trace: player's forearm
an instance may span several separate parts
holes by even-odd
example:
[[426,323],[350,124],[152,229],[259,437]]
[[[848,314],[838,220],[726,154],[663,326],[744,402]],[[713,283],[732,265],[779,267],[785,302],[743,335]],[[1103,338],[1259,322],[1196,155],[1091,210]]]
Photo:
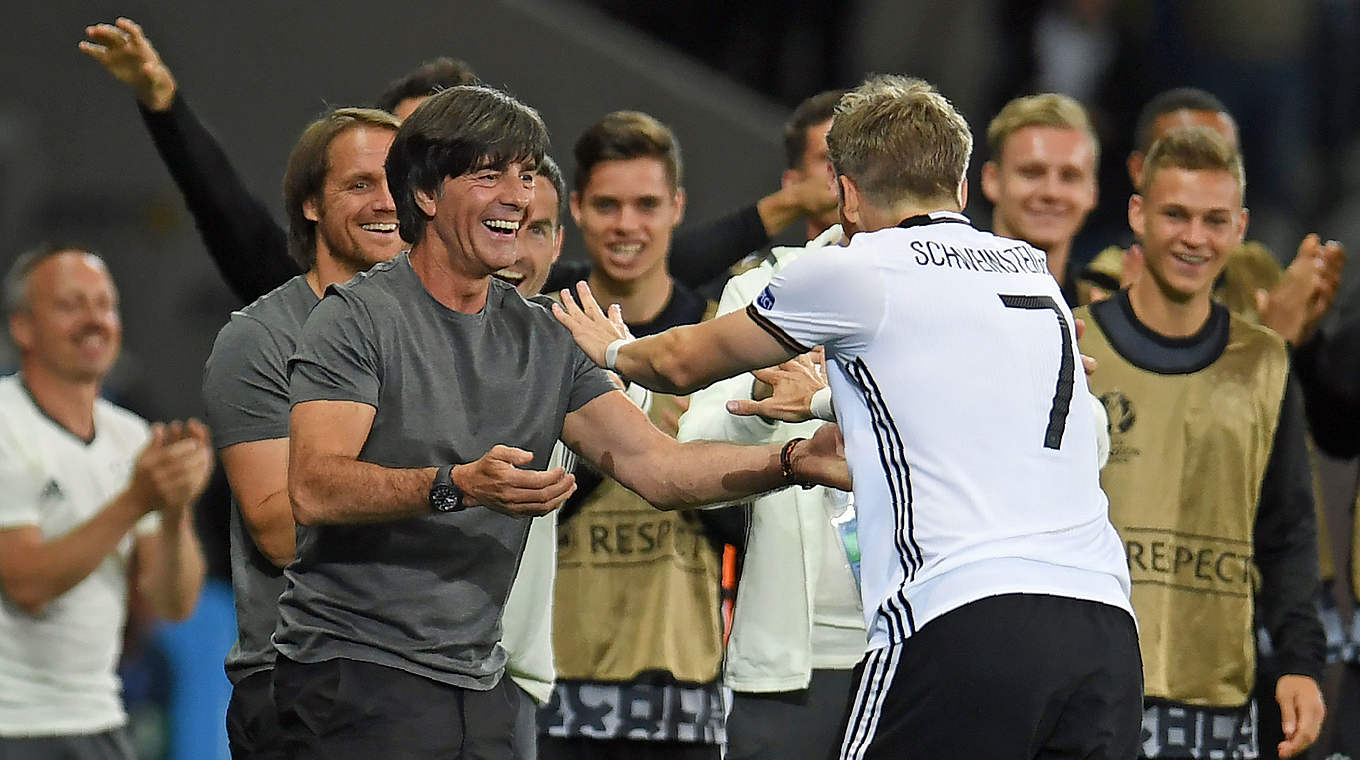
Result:
[[698,355],[692,350],[690,335],[697,327],[691,325],[671,329],[624,345],[618,352],[616,370],[631,383],[637,383],[653,391],[675,395],[687,395],[705,386],[712,380],[696,372]]
[[281,490],[272,494],[261,503],[252,508],[241,507],[243,521],[256,547],[275,567],[284,568],[295,556],[296,527],[287,490]]
[[729,502],[790,485],[782,473],[780,458],[781,445],[746,446],[716,442],[696,442],[681,444],[677,443],[652,453],[634,466],[630,463],[624,472],[610,474],[656,507],[662,509],[691,509],[710,504]]
[[30,550],[11,552],[0,560],[0,577],[6,596],[27,612],[34,614],[85,579],[110,555],[145,511],[140,499],[130,491],[126,491],[115,498],[91,519],[63,536],[39,543]]
[[388,521],[418,516],[430,512],[429,493],[437,468],[396,469],[334,455],[314,455],[298,459],[290,469],[288,490],[294,519],[299,525],[332,524],[359,524]]
[[194,611],[205,575],[205,562],[200,544],[194,532],[191,509],[187,508],[175,516],[163,515],[155,551],[149,554],[146,582],[142,589],[156,614],[168,620],[179,621],[187,619]]

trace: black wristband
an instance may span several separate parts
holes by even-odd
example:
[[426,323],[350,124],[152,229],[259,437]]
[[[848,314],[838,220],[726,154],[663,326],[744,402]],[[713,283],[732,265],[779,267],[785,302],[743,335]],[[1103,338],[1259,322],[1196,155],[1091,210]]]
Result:
[[781,470],[781,474],[786,482],[791,485],[799,485],[805,488],[811,487],[799,482],[796,478],[793,469],[791,458],[792,451],[796,444],[807,439],[802,437],[796,437],[786,442],[782,448],[779,455],[779,459]]

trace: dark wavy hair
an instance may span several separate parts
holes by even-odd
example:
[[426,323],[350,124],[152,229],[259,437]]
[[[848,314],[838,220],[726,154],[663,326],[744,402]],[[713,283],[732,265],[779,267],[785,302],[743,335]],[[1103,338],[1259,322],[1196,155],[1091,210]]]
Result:
[[606,161],[627,160],[638,158],[654,158],[663,163],[672,190],[678,190],[682,183],[682,162],[679,144],[670,128],[650,115],[635,111],[616,111],[606,115],[583,133],[574,146],[574,155],[576,162],[575,189],[583,192],[595,166]]
[[399,78],[390,82],[378,97],[376,107],[392,113],[398,104],[407,99],[428,96],[447,88],[456,86],[477,84],[479,80],[470,65],[462,60],[445,57],[441,57],[421,63],[418,67]]
[[545,154],[538,166],[538,174],[548,179],[553,186],[558,196],[557,221],[557,226],[562,228],[569,213],[568,204],[569,198],[564,176],[559,166],[551,156]]
[[1213,94],[1205,90],[1192,87],[1182,87],[1161,92],[1152,98],[1143,106],[1136,120],[1135,133],[1135,150],[1145,154],[1150,150],[1154,141],[1153,127],[1156,119],[1165,114],[1183,110],[1230,114],[1222,101]]
[[482,167],[503,170],[516,161],[534,169],[541,163],[549,142],[546,127],[537,112],[506,93],[484,86],[459,86],[444,90],[430,97],[404,122],[389,150],[386,166],[387,181],[396,207],[400,236],[411,245],[420,242],[429,218],[418,206],[415,196],[417,190],[437,194],[446,178],[459,176]]

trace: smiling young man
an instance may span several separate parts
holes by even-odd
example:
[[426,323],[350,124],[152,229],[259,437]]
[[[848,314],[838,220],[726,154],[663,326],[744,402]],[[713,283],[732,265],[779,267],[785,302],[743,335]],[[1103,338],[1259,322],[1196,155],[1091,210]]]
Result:
[[1324,712],[1317,681],[1323,662],[1323,634],[1312,601],[1318,585],[1316,531],[1300,395],[1291,374],[1285,343],[1276,333],[1249,323],[1212,300],[1212,288],[1231,251],[1242,242],[1247,223],[1242,162],[1234,145],[1209,126],[1171,129],[1150,148],[1141,164],[1140,191],[1129,202],[1129,224],[1143,242],[1144,274],[1128,288],[1078,314],[1088,319],[1081,349],[1099,362],[1089,384],[1111,410],[1112,452],[1101,478],[1113,521],[1124,539],[1133,583],[1146,690],[1142,751],[1145,757],[1253,757],[1257,751],[1257,706],[1250,700],[1255,672],[1254,618],[1258,613],[1274,644],[1282,674],[1273,688],[1282,713],[1281,757],[1299,753],[1316,739]]
[[502,613],[533,515],[549,513],[573,493],[576,481],[562,467],[545,469],[557,440],[654,503],[683,508],[777,487],[797,478],[843,485],[849,478],[828,434],[809,442],[792,469],[781,467],[780,448],[681,444],[660,433],[572,343],[543,306],[529,301],[492,274],[514,265],[519,256],[516,233],[527,218],[548,134],[536,112],[503,93],[484,87],[454,87],[430,97],[402,125],[389,151],[386,168],[402,236],[412,249],[329,291],[308,317],[290,366],[289,495],[300,536],[279,603],[274,691],[287,748],[293,758],[395,757],[510,758],[519,706],[505,673],[506,653],[500,643]]
[[668,127],[640,112],[621,111],[609,114],[586,131],[576,143],[577,177],[570,207],[594,267],[589,279],[593,291],[608,302],[620,304],[626,324],[643,326],[656,320],[664,310],[702,304],[701,298],[675,281],[666,269],[672,237],[684,214],[686,198],[681,183],[681,164],[678,144]]
[[1098,141],[1084,108],[1077,101],[1065,95],[1047,93],[1012,99],[994,118],[987,129],[988,144],[993,156],[982,168],[982,193],[994,204],[992,227],[997,235],[1022,240],[1045,252],[1050,270],[1059,283],[1069,307],[1078,305],[1077,271],[1071,258],[1071,244],[1097,202]]
[[[541,717],[543,757],[553,760],[602,757],[717,757],[723,736],[723,713],[718,678],[722,656],[719,547],[695,513],[660,511],[616,480],[582,472],[581,490],[560,525],[558,582],[555,589],[554,638],[559,677],[554,696]],[[585,131],[573,147],[578,169],[570,205],[593,266],[589,279],[594,291],[620,307],[622,319],[634,334],[649,335],[677,325],[698,323],[713,311],[712,303],[673,278],[667,267],[673,232],[684,214],[680,145],[669,127],[639,111],[609,113]],[[671,435],[680,410],[676,397],[655,394],[644,408],[655,425]],[[652,705],[644,714],[630,706]]]
[[217,433],[215,440],[234,499],[229,532],[238,638],[224,665],[234,687],[226,718],[228,740],[234,757],[287,758],[270,689],[275,652],[270,640],[277,623],[277,600],[283,589],[282,568],[293,560],[296,528],[286,492],[289,421],[287,362],[295,349],[304,322],[327,288],[398,254],[404,245],[397,233],[395,206],[387,189],[384,161],[400,123],[389,113],[372,109],[340,108],[329,112],[306,127],[289,157],[284,182],[285,205],[290,222],[289,248],[302,273],[233,315],[219,333],[204,369],[203,393],[208,419]]

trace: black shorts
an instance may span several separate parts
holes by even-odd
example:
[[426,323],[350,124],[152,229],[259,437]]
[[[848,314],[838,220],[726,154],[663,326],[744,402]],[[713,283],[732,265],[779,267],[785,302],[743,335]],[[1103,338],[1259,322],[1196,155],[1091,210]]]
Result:
[[100,733],[35,737],[0,737],[0,760],[51,760],[56,757],[65,760],[134,760],[135,753],[125,728],[118,728]]
[[731,710],[727,720],[727,760],[789,760],[799,758],[821,759],[841,744],[844,708],[853,684],[853,672],[849,669],[813,669],[808,689],[785,692],[755,693],[737,691],[733,693]]
[[278,656],[274,670],[274,691],[287,757],[302,760],[374,760],[378,758],[404,758],[510,760],[516,757],[513,741],[520,704],[519,690],[507,676],[488,691],[465,689],[399,670],[369,663],[343,659],[303,664]]
[[896,758],[967,758],[974,760],[1086,758],[1092,760],[1132,760],[1138,756],[1142,708],[1142,676],[1136,629],[1129,613],[1109,605],[1046,595],[1010,594],[974,601],[932,620],[903,643],[871,651],[857,668],[843,742],[832,757],[848,760]]
[[263,670],[249,675],[234,685],[226,714],[226,728],[229,747],[233,760],[287,760],[288,756],[283,747],[282,735],[272,693],[272,670]]

